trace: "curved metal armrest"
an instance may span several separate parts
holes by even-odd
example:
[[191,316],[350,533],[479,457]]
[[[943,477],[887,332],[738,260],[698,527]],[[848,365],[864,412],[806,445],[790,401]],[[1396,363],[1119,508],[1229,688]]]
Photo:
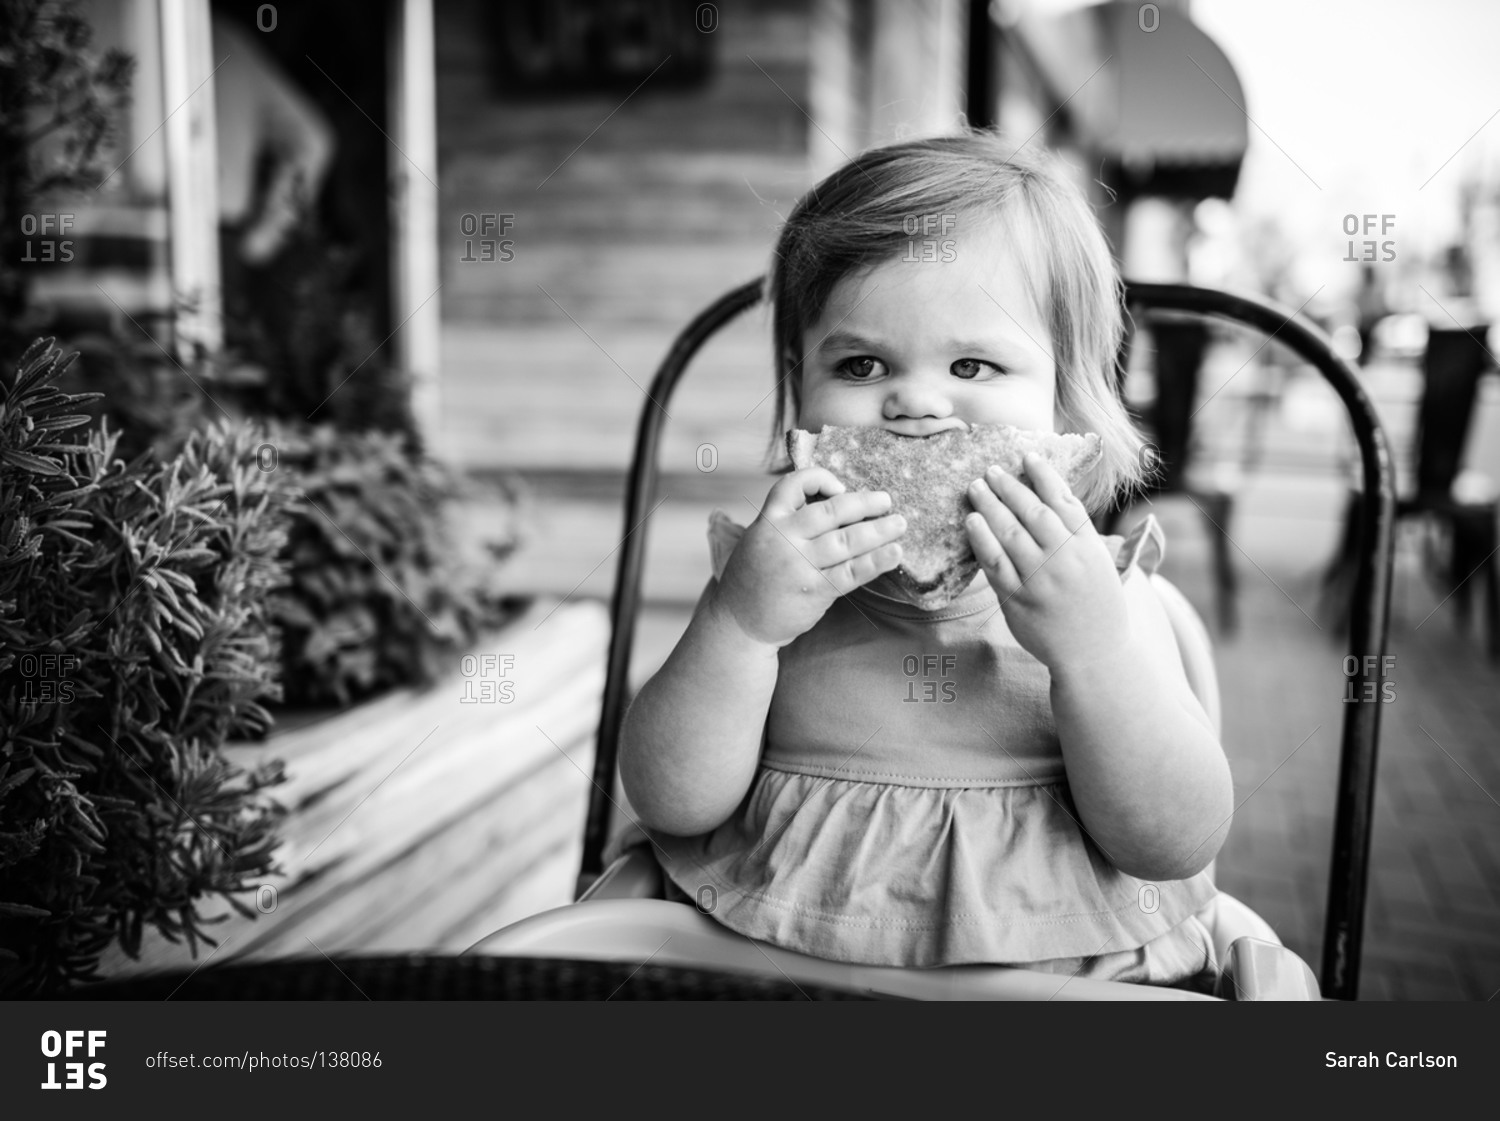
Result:
[[[1191,286],[1124,281],[1128,308],[1211,316],[1260,329],[1315,367],[1342,400],[1353,428],[1361,463],[1360,538],[1351,607],[1348,650],[1358,666],[1349,683],[1362,696],[1367,683],[1381,683],[1388,635],[1395,514],[1395,488],[1389,440],[1356,371],[1334,349],[1329,338],[1294,311],[1253,296]],[[628,699],[628,680],[648,537],[646,524],[654,503],[667,402],[691,359],[716,330],[762,300],[765,279],[758,276],[719,298],[681,332],[655,375],[640,416],[626,495],[626,524],[639,527],[622,542],[611,606],[611,636],[579,882],[587,886],[604,864],[610,828],[620,729]],[[1332,997],[1351,999],[1356,996],[1369,862],[1381,704],[1345,705],[1321,972]]]
[[579,897],[578,901],[604,899],[664,899],[664,880],[660,867],[647,847],[636,846],[626,850],[609,865],[605,870]]
[[1301,1001],[1322,999],[1317,980],[1308,965],[1295,953],[1283,946],[1252,937],[1241,937],[1232,944],[1227,962],[1218,980],[1215,995],[1226,1000],[1249,1001]]

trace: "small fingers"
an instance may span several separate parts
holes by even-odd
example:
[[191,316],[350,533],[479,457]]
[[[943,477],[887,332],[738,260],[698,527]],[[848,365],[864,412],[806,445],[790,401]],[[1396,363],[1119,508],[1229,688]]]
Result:
[[898,514],[890,514],[885,516],[831,529],[811,539],[805,550],[806,555],[820,568],[827,568],[876,549],[899,538],[907,528],[906,518]]
[[[992,484],[984,480],[975,480],[969,487],[969,498],[994,538],[1022,577],[1044,561],[1044,551],[1028,526],[1022,523],[1012,508],[991,489]],[[1037,505],[1041,505],[1034,495],[1031,501]]]
[[991,466],[986,473],[985,481],[1040,546],[1049,551],[1060,545],[1072,534],[1058,513],[1037,493],[1015,476],[997,466]]
[[841,596],[867,583],[876,577],[897,567],[904,556],[899,542],[890,542],[822,570],[823,574]]
[[824,501],[809,503],[786,519],[785,526],[791,535],[810,540],[835,528],[852,526],[865,520],[887,514],[891,511],[892,501],[888,492],[859,490],[840,493]]
[[762,511],[766,515],[789,516],[807,507],[818,495],[835,496],[843,494],[847,489],[846,485],[827,469],[819,467],[811,467],[794,471],[783,477],[773,485],[768,495]]
[[982,568],[990,578],[997,592],[1007,598],[1018,590],[1022,582],[1020,575],[983,515],[977,512],[967,516],[965,523],[971,545]]
[[1064,478],[1044,456],[1031,452],[1023,456],[1023,465],[1034,491],[1058,516],[1064,527],[1071,533],[1079,532],[1085,524],[1092,527],[1092,523],[1083,504],[1074,493]]

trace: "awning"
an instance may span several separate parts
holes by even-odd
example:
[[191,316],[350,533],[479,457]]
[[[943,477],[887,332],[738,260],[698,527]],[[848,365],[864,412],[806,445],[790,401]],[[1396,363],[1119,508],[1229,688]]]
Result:
[[1033,65],[1049,97],[1069,116],[1075,143],[1118,168],[1122,187],[1131,193],[1230,197],[1248,141],[1247,108],[1240,82],[1222,50],[1180,10],[1169,5],[1110,2],[1048,18],[1024,16],[1003,30]]

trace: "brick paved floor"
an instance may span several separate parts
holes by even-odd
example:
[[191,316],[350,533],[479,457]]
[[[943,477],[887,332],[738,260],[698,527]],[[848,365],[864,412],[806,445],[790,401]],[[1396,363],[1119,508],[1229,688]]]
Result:
[[[1458,630],[1451,601],[1444,604],[1426,581],[1410,540],[1398,546],[1389,649],[1395,697],[1383,707],[1361,994],[1366,999],[1490,999],[1500,987],[1500,760],[1500,667],[1485,662],[1477,627]],[[1216,634],[1216,652],[1224,699],[1224,740],[1236,782],[1238,813],[1219,862],[1219,884],[1259,912],[1318,970],[1331,844],[1338,747],[1345,710],[1344,646],[1318,608],[1318,561],[1331,545],[1327,524],[1246,516],[1231,532],[1238,546],[1242,632],[1231,638]],[[1172,546],[1165,569],[1207,616],[1210,602],[1204,540],[1195,510],[1176,498],[1157,505]]]

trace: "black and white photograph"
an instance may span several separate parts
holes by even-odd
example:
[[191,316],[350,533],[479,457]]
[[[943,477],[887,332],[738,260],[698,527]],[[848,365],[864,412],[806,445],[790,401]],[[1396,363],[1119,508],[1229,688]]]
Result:
[[[719,0],[0,0],[0,1020],[16,1015],[15,1092],[95,1102],[228,1093],[238,1073],[320,1067],[328,1093],[375,1093],[403,1046],[374,1028],[295,1048],[276,1034],[333,1003],[428,1002],[530,1002],[509,1024],[573,1002],[1305,1002],[1401,1006],[1399,1039],[1332,1032],[1277,1044],[1312,1083],[1399,1078],[1436,1093],[1493,1048],[1476,1035],[1421,1034],[1421,1006],[1485,1004],[1500,994],[1500,9],[1482,0]],[[1149,1030],[1198,1034],[1185,1010],[1157,1010]],[[239,1015],[267,1016],[244,1050],[226,1034]],[[177,1035],[128,1029],[148,1001]]]

